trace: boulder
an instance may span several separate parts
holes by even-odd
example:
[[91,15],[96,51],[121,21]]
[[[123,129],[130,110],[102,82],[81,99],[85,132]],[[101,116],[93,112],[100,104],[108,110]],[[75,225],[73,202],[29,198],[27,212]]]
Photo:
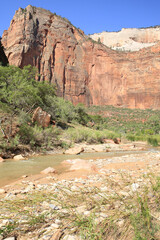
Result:
[[48,127],[50,125],[51,119],[51,115],[44,111],[39,107],[38,107],[34,110],[32,118],[32,122],[37,122],[37,124],[43,127]]
[[77,147],[71,148],[65,151],[65,154],[68,154],[77,155],[83,152],[84,152],[84,148],[80,146],[75,146]]
[[0,163],[2,162],[6,162],[5,161],[1,156],[0,158]]
[[41,174],[45,174],[54,173],[57,171],[53,168],[49,167],[47,168],[42,171],[41,170]]
[[21,155],[17,155],[12,158],[17,161],[21,160],[25,160],[25,158],[20,154]]
[[120,144],[121,140],[120,138],[114,138],[113,140],[115,144]]
[[84,148],[84,152],[104,152],[108,151],[108,145],[106,144],[96,144],[92,145],[86,145]]
[[69,160],[71,159],[67,160],[66,160],[61,163],[64,164],[69,164],[70,166],[69,170],[79,170],[83,169],[89,171],[97,171],[97,170],[96,166],[92,163],[82,159],[77,159]]

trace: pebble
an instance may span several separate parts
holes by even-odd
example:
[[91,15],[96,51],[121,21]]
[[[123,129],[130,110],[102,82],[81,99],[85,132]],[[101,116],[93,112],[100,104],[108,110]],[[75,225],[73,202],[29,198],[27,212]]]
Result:
[[141,179],[137,179],[137,182],[143,182],[143,180]]
[[86,216],[90,216],[91,212],[89,211],[84,211],[84,215]]
[[76,236],[72,235],[67,235],[62,239],[65,240],[79,240],[81,239]]
[[28,193],[34,190],[34,186],[28,186],[23,190],[20,192],[24,194],[27,193]]
[[106,186],[104,187],[100,187],[100,189],[102,192],[106,192],[108,189]]
[[55,223],[59,225],[63,222],[62,221],[58,219],[55,219]]
[[12,199],[16,196],[12,193],[8,193],[5,197],[5,199]]
[[75,209],[78,214],[81,214],[85,212],[86,210],[86,206],[84,205],[85,206],[80,206]]
[[49,206],[49,202],[48,204],[45,200],[44,202],[43,200],[42,205],[44,208]]
[[0,189],[0,194],[3,194],[7,192],[3,189]]
[[48,206],[54,210],[60,210],[60,208],[59,207],[52,204],[48,204],[50,205]]
[[107,218],[108,216],[108,215],[102,212],[101,214],[100,212],[100,217]]
[[119,220],[117,223],[119,227],[122,227],[124,224],[124,220]]
[[56,182],[57,178],[51,176],[47,176],[46,179],[51,180],[55,180]]
[[22,190],[14,190],[13,189],[12,194],[17,195],[22,192],[20,191]]
[[119,194],[125,197],[128,197],[130,194],[129,193],[124,191],[120,191]]
[[71,189],[71,191],[76,191],[74,192],[81,190],[76,186],[72,186]]
[[10,221],[7,219],[5,220],[3,220],[2,223],[3,225],[7,225]]
[[136,192],[139,187],[140,187],[138,183],[133,183],[131,186],[133,192]]
[[100,217],[99,218],[95,218],[94,221],[96,224],[102,223],[101,222],[105,219],[101,217]]
[[55,229],[58,229],[59,227],[59,225],[55,223],[51,224],[51,227]]
[[10,237],[8,238],[3,239],[5,240],[16,240],[16,238],[14,237]]
[[22,178],[27,178],[29,176],[27,175],[23,175]]

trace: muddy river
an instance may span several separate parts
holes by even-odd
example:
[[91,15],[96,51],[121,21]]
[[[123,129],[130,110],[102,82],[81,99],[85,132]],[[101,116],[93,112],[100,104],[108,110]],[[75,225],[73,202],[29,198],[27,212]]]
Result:
[[[10,160],[5,161],[7,162],[0,163],[0,187],[10,183],[16,180],[17,180],[24,175],[34,175],[39,173],[43,170],[48,167],[52,167],[56,169],[59,173],[66,171],[66,168],[62,165],[61,164],[62,161],[69,159],[76,159],[78,158],[87,160],[91,159],[106,158],[110,158],[116,156],[121,156],[136,153],[145,152],[147,151],[124,151],[122,152],[105,152],[87,153],[83,153],[79,155],[73,155],[57,154],[49,155],[37,156],[31,157],[25,160],[18,161]],[[150,151],[155,151],[153,150],[147,150]]]

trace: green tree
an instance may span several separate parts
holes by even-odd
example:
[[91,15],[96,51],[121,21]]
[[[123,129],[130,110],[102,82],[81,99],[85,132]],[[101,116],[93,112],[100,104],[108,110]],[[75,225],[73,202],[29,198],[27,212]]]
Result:
[[157,115],[153,115],[149,117],[147,121],[147,123],[150,127],[155,133],[155,134],[159,134],[160,130],[160,124],[159,117]]
[[85,125],[92,119],[90,117],[86,112],[85,106],[81,103],[80,103],[76,105],[75,110],[76,115],[76,119],[80,124]]
[[14,66],[4,67],[0,66],[0,100],[1,104],[6,105],[13,111],[18,112],[22,110],[27,112],[33,105],[33,107],[40,106],[42,107],[48,104],[47,99],[48,95],[55,96],[55,92],[54,88],[50,86],[46,83],[42,83],[35,80],[36,73],[37,73],[36,69],[31,67],[32,66],[27,66],[22,69],[19,68]]
[[74,120],[76,117],[75,109],[74,105],[70,102],[65,100],[62,98],[56,98],[55,107],[56,113],[55,111],[56,118],[57,118],[62,121],[66,122],[70,122]]

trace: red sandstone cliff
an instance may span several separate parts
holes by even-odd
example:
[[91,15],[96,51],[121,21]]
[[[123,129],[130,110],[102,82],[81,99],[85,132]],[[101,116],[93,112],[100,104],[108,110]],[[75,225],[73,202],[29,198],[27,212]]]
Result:
[[77,29],[73,26],[67,20],[55,15],[44,9],[29,6],[25,9],[19,9],[15,15],[8,30],[4,32],[2,39],[3,45],[10,64],[16,65],[22,67],[29,64],[33,65],[37,67],[41,76],[40,80],[44,80],[56,84],[58,91],[58,95],[70,100],[75,104],[79,102],[83,102],[87,105],[91,104],[98,105],[108,105],[121,106],[133,108],[160,108],[160,66],[159,62],[160,56],[160,45],[158,44],[152,47],[149,47],[133,53],[119,52],[110,49],[103,45],[95,43],[87,38],[82,31]]

